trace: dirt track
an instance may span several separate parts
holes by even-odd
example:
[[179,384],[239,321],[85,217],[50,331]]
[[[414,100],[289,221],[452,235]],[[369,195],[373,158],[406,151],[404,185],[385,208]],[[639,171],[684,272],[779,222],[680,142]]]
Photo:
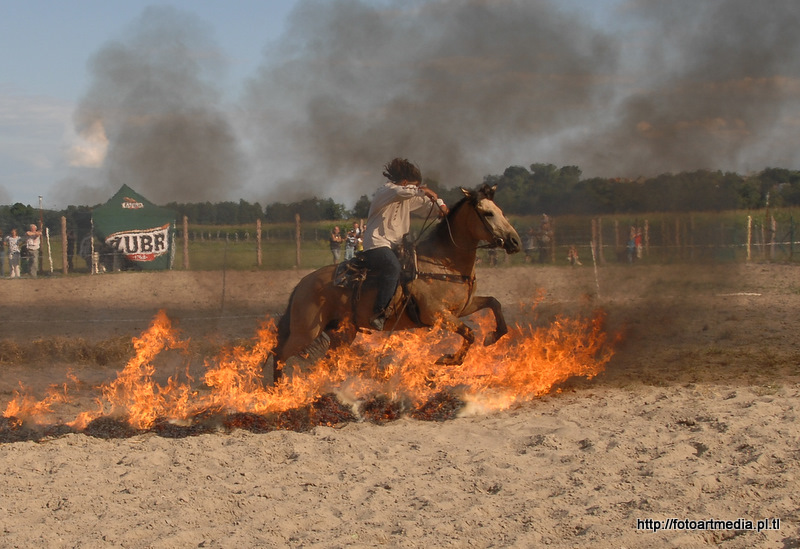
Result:
[[[150,435],[109,441],[73,434],[40,443],[5,444],[0,466],[4,479],[0,523],[6,544],[17,547],[124,546],[128,547],[341,546],[461,546],[468,539],[477,547],[550,546],[702,547],[800,546],[797,459],[799,455],[800,352],[797,348],[800,277],[792,266],[645,267],[636,265],[602,267],[596,280],[592,267],[485,269],[478,272],[479,293],[498,296],[513,322],[520,304],[530,304],[542,290],[538,322],[549,323],[554,316],[599,307],[607,311],[609,330],[622,336],[606,372],[591,380],[571,380],[558,393],[509,411],[436,423],[402,420],[383,427],[357,422],[338,429],[320,427],[309,433],[218,433],[175,440]],[[144,330],[157,310],[165,309],[191,338],[239,339],[251,337],[261,317],[281,312],[291,288],[303,273],[226,273],[223,305],[222,273],[171,272],[2,281],[9,290],[4,337],[25,343],[41,338],[128,338]],[[671,517],[695,519],[780,518],[780,529],[758,532],[725,530],[647,532],[636,528],[637,519]],[[58,380],[67,365],[50,361],[34,364],[4,364],[0,387],[1,406],[19,381]],[[84,365],[78,372],[83,379],[103,378],[122,364]]]

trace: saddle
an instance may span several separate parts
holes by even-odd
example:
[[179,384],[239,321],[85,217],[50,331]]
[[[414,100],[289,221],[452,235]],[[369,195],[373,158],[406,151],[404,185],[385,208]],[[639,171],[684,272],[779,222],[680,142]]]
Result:
[[[417,278],[417,257],[415,244],[406,234],[401,243],[392,249],[397,256],[401,266],[401,272],[398,286],[400,295],[396,294],[389,306],[390,309],[398,310],[406,302],[405,309],[413,321],[421,325],[416,304],[407,287],[409,283]],[[354,294],[353,304],[355,308],[355,303],[360,300],[362,287],[367,280],[369,272],[364,259],[364,252],[356,252],[352,259],[339,263],[336,268],[333,279],[334,286],[351,289]]]

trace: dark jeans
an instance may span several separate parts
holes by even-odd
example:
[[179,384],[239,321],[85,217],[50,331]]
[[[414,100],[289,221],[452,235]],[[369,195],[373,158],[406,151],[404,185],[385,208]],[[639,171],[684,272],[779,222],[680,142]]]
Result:
[[382,312],[390,302],[396,290],[401,272],[401,265],[395,253],[389,247],[380,247],[369,250],[363,252],[365,263],[370,273],[374,275],[378,285],[376,300],[374,306],[373,313],[377,314]]

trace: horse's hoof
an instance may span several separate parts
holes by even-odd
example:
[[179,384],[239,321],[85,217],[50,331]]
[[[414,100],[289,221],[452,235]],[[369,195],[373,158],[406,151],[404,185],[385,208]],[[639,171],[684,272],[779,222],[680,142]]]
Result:
[[463,358],[461,359],[457,358],[455,355],[450,354],[440,357],[434,364],[441,365],[459,365],[463,362]]
[[495,343],[505,335],[509,331],[505,330],[506,331],[495,331],[488,334],[484,340],[484,346],[489,346]]
[[425,377],[425,384],[428,388],[433,389],[435,389],[436,385],[435,379],[435,375],[433,371],[429,371],[429,372]]

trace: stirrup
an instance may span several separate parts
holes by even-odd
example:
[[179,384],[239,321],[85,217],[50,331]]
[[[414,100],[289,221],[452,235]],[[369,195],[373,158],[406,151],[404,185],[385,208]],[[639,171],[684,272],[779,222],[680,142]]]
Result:
[[386,320],[383,314],[378,314],[369,320],[368,325],[373,329],[379,331],[383,331],[385,324]]

